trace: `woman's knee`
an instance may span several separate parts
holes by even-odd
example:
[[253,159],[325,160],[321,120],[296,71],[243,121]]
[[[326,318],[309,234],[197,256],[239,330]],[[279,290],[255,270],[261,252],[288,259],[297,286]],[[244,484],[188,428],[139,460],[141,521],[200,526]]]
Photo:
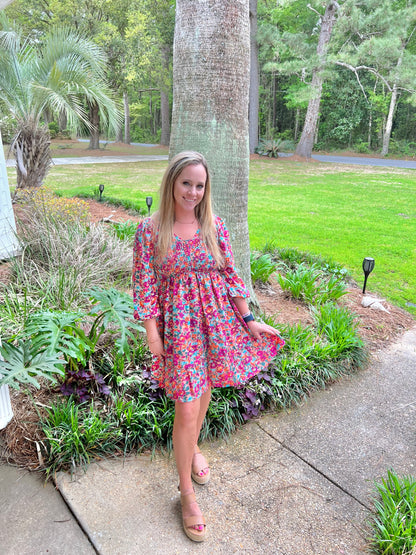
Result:
[[196,422],[198,417],[200,404],[199,399],[187,403],[177,401],[175,404],[175,420],[179,423],[189,425]]

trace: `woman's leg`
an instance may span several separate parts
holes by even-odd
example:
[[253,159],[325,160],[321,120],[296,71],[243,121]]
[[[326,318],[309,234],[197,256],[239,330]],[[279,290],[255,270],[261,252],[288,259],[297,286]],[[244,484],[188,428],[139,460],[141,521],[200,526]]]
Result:
[[208,408],[211,398],[211,388],[209,387],[205,393],[200,397],[200,406],[198,414],[197,423],[197,433],[195,441],[195,445],[197,445],[200,433]]
[[[200,399],[185,403],[176,401],[175,406],[175,415],[173,431],[173,445],[176,464],[179,477],[179,485],[181,494],[185,494],[193,492],[191,473],[192,460],[194,452],[195,440],[197,429],[198,416],[200,411]],[[196,501],[183,506],[183,516],[185,517],[202,515]],[[204,528],[203,524],[191,526],[197,530],[202,531]]]
[[194,451],[195,439],[197,432],[197,425],[200,408],[200,398],[193,401],[184,403],[176,400],[175,407],[175,414],[173,430],[173,445],[176,464],[179,477],[179,483],[181,491],[186,491],[192,489],[191,470],[192,459]]
[[211,397],[211,388],[209,387],[205,393],[201,396],[200,400],[200,404],[197,421],[197,430],[194,447],[194,454],[201,454],[197,457],[193,458],[192,467],[194,473],[201,477],[203,477],[209,473],[209,466],[204,456],[200,452],[198,445],[198,441],[202,427],[204,421]]

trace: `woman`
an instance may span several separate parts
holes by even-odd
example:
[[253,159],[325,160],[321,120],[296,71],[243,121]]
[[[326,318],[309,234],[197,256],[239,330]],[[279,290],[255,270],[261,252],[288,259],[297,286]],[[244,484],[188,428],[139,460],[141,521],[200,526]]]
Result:
[[195,541],[204,541],[206,532],[205,521],[196,501],[192,483],[206,484],[210,478],[210,469],[197,444],[200,432],[210,400],[211,387],[239,386],[266,367],[284,342],[273,327],[255,321],[247,305],[247,290],[235,271],[228,233],[222,220],[212,214],[210,177],[206,161],[200,153],[183,151],[172,159],[164,175],[161,186],[159,211],[140,222],[135,239],[133,279],[134,289],[135,317],[143,321],[149,348],[153,355],[152,374],[169,397],[175,401],[175,413],[173,433],[173,447],[179,478],[184,531],[189,538]]

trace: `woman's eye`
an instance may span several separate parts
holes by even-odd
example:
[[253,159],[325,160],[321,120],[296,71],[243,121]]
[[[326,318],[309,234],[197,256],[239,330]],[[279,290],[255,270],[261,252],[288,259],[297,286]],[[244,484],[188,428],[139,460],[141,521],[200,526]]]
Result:
[[204,189],[204,185],[200,185],[202,184],[198,185],[197,184],[197,189],[201,190]]

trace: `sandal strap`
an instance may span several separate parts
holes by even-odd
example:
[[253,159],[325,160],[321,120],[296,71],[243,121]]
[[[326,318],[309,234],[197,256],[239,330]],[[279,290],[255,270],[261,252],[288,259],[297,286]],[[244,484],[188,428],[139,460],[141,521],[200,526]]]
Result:
[[184,525],[188,528],[192,527],[196,525],[201,525],[206,526],[205,518],[201,515],[198,516],[195,516],[183,517],[183,521]]
[[183,494],[181,492],[180,498],[181,504],[182,506],[187,505],[189,505],[195,502],[196,502],[196,497],[194,492],[190,492]]

